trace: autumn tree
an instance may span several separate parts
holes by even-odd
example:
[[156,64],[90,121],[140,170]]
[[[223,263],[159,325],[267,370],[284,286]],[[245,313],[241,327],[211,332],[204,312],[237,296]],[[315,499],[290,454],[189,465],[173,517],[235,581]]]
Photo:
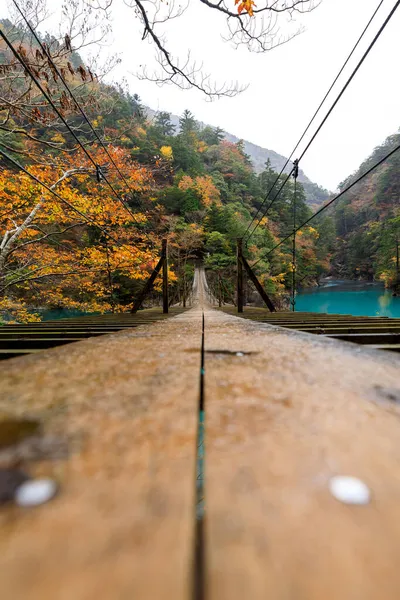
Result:
[[[58,193],[57,197],[46,191],[26,174],[9,171],[3,168],[0,172],[1,213],[0,218],[0,294],[4,304],[6,298],[12,303],[19,298],[34,305],[46,301],[47,305],[105,311],[123,309],[118,300],[118,278],[123,276],[131,281],[131,302],[135,282],[146,279],[154,266],[156,257],[145,236],[148,213],[132,212],[128,202],[123,202],[102,184],[97,184],[95,171],[83,153],[54,158],[52,166],[31,166],[28,170]],[[141,195],[149,194],[154,184],[151,172],[130,160],[128,152],[116,148],[111,151],[114,163],[128,174],[130,188]],[[123,193],[123,187],[114,169],[110,167],[106,173],[118,195]],[[100,162],[105,163],[104,149],[92,147],[93,155]],[[157,236],[153,233],[153,243],[157,243]]]
[[19,10],[15,9],[12,20],[3,20],[0,25],[0,144],[19,159],[43,161],[43,150],[73,152],[79,147],[76,139],[71,133],[71,129],[85,143],[94,136],[84,119],[76,103],[91,116],[98,106],[103,90],[100,85],[102,79],[112,68],[117,60],[113,58],[101,65],[98,59],[93,58],[85,66],[78,52],[90,46],[95,47],[107,37],[110,29],[109,24],[83,0],[70,0],[61,4],[62,28],[58,34],[40,36],[37,29],[47,15],[46,1],[42,0],[24,0],[18,3]]

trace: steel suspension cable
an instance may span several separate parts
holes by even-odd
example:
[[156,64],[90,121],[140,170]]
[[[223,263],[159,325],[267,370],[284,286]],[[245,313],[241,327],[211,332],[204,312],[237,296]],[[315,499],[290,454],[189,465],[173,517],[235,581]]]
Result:
[[22,11],[16,0],[11,0],[20,14],[32,34],[46,56],[49,62],[53,67],[58,77],[59,77],[68,93],[92,132],[104,150],[119,175],[132,195],[136,194],[129,184],[129,183],[115,162],[108,150],[108,149],[94,127],[75,95],[71,90],[62,73],[58,68],[50,53],[40,39],[32,25]]
[[[358,63],[337,97],[305,148],[298,159],[299,163],[300,162],[316,138],[350,84],[387,26],[398,8],[400,4],[400,0],[397,0],[392,9],[377,33],[371,42]],[[256,225],[248,236],[248,241],[260,224],[261,221],[277,198],[293,172],[292,170],[285,182]],[[382,3],[382,1],[372,16],[372,17],[345,64],[342,70],[343,70],[371,23]],[[262,208],[262,204],[256,215],[253,219],[246,231],[248,231]],[[276,181],[278,181],[283,172],[282,170]],[[268,194],[267,197],[263,203],[263,205],[268,198]],[[275,182],[271,189],[272,190],[276,183]],[[336,80],[337,80],[341,73],[340,72]],[[325,102],[325,98],[321,105]],[[302,137],[304,138],[306,131]],[[291,155],[293,156],[295,149]],[[296,150],[300,142],[296,147]]]
[[[139,225],[140,224],[137,220],[135,216],[126,205],[125,201],[120,197],[118,193],[102,171],[99,171],[99,166],[77,136],[53,101],[40,82],[36,77],[24,59],[16,50],[10,41],[0,28],[0,35],[15,57],[24,68],[26,72],[41,92],[65,126],[82,149],[89,160],[94,165],[96,172],[101,173],[102,178],[106,182],[110,189],[117,199],[121,202],[125,209],[130,215],[134,222]],[[152,244],[153,243],[146,232],[143,232],[150,242]]]
[[267,193],[267,195],[263,203],[259,208],[256,214],[247,228],[245,233],[245,235],[250,228],[252,224],[256,219],[263,205],[268,199],[269,195],[290,162],[293,156],[321,109],[338,80],[369,28],[376,15],[383,4],[384,0],[380,0],[379,4],[373,13],[364,29],[339,71],[332,83],[328,89],[319,105],[302,134],[286,161],[275,181],[270,189]]
[[[0,155],[12,164],[53,195],[61,202],[70,208],[74,212],[78,214],[88,223],[94,226],[106,236],[120,247],[120,241],[109,233],[108,231],[95,222],[96,221],[75,207],[68,201],[61,196],[50,186],[31,173],[16,160],[5,152],[0,148]],[[132,252],[131,253],[128,248],[129,253],[135,256]]]
[[[318,216],[328,208],[335,202],[376,169],[398,151],[400,150],[400,144],[399,144],[374,165],[356,179],[343,190],[317,211],[301,224],[295,228],[294,232],[296,233],[309,224],[312,220]],[[284,238],[269,251],[264,258],[268,257],[272,253],[279,247],[288,240],[292,237],[293,233]]]
[[387,17],[365,52],[351,75],[344,86],[323,120],[301,154],[298,160],[300,161],[304,156],[319,133],[341,98],[359,70],[367,57],[384,31],[398,8],[400,4],[400,0],[397,0],[395,4]]
[[293,206],[293,232],[292,255],[292,296],[291,303],[293,312],[295,311],[296,297],[296,267],[297,269],[296,260],[296,241],[297,207],[297,181],[299,169],[298,167],[298,163],[296,160],[295,169],[293,173],[294,181]]

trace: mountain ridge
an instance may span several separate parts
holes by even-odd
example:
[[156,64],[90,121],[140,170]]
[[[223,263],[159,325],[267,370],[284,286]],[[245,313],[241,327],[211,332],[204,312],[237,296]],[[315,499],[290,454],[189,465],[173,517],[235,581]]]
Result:
[[[265,148],[246,140],[240,138],[229,132],[223,130],[226,140],[233,143],[243,142],[245,152],[250,158],[254,169],[257,174],[261,173],[265,169],[265,165],[269,159],[272,169],[280,173],[287,160],[287,158],[273,150]],[[310,180],[306,175],[302,169],[299,169],[299,176],[298,180],[302,183],[306,194],[307,203],[310,205],[319,205],[325,202],[331,196],[330,192],[318,184]],[[179,116],[170,113],[170,119],[177,134],[179,131]],[[156,111],[146,106],[147,115],[151,120],[155,115],[162,111]],[[290,173],[294,163],[290,161],[283,172]],[[201,129],[211,126],[201,121],[196,121]]]

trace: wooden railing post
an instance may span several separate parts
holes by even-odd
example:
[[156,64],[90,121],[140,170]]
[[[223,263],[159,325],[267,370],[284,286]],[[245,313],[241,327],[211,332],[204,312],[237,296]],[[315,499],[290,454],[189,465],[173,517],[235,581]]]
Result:
[[168,289],[168,258],[167,239],[162,239],[162,247],[163,267],[163,284],[162,288],[163,298],[163,313],[166,314],[169,312]]
[[243,313],[243,265],[242,261],[243,243],[243,239],[238,237],[237,242],[237,307],[238,313]]

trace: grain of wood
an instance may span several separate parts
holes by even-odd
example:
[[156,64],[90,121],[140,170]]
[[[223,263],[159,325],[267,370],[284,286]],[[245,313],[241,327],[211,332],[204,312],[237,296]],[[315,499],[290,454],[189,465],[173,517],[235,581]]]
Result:
[[[205,393],[206,427],[205,498],[206,511],[205,540],[207,600],[365,600],[398,600],[400,592],[400,360],[398,355],[362,349],[356,346],[228,316],[215,311],[206,313],[206,380]],[[337,474],[359,477],[371,489],[372,499],[368,506],[347,506],[337,501],[329,492],[329,479]]]
[[0,514],[0,597],[4,600],[134,600],[187,600],[191,595],[191,577],[194,536],[196,447],[201,331],[201,312],[193,311],[161,323],[147,325],[5,362],[0,365],[1,416],[29,416],[39,419],[43,425],[43,442],[50,437],[68,442],[69,457],[36,462],[25,460],[22,467],[34,476],[52,477],[60,483],[60,493],[52,502],[34,509],[4,508]]

